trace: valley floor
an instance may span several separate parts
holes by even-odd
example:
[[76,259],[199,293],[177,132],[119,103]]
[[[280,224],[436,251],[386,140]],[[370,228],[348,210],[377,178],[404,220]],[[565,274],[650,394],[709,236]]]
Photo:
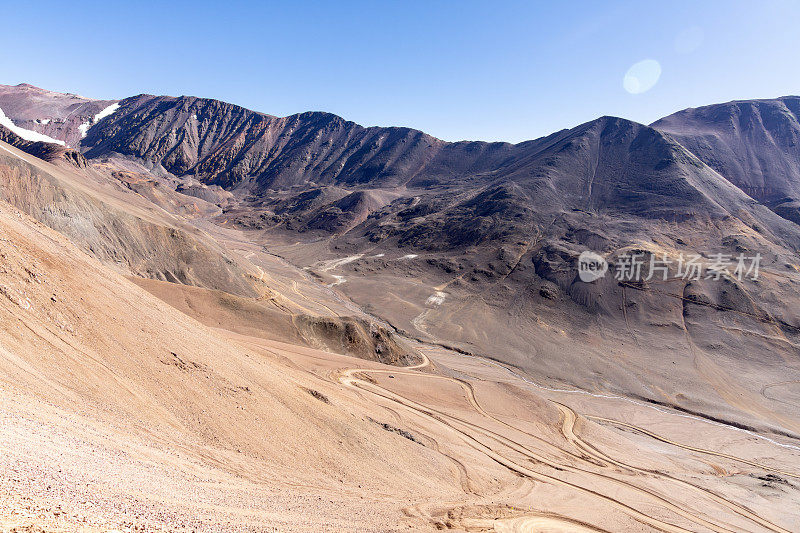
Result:
[[[364,317],[367,312],[338,290],[355,280],[337,277],[342,258],[319,268],[330,280],[293,266],[236,231],[201,220],[193,221],[238,260],[251,263],[247,273],[265,287],[257,299],[165,282],[127,278],[83,252],[66,238],[2,202],[0,207],[0,531],[427,531],[747,531],[800,531],[800,443],[789,438],[753,432],[617,395],[558,387],[540,381],[510,365],[444,348],[430,335],[427,342],[403,338],[421,357],[401,368],[303,345],[297,321],[302,317]],[[446,307],[443,285],[422,292],[421,305]],[[716,374],[715,386],[734,399],[738,390]],[[389,290],[375,291],[375,302],[394,297]],[[417,322],[421,334],[426,326],[425,314]],[[272,322],[256,323],[253,313]]]
[[[259,356],[304,370],[333,388],[345,387],[363,402],[368,416],[394,436],[447,457],[463,493],[456,497],[450,489],[436,496],[425,486],[417,497],[404,497],[348,485],[333,486],[313,479],[290,480],[247,465],[247,461],[224,463],[218,450],[190,450],[132,436],[24,396],[5,386],[2,392],[3,423],[0,429],[0,524],[5,531],[65,531],[146,530],[369,531],[443,529],[470,531],[796,531],[800,526],[800,448],[735,429],[621,399],[547,389],[492,361],[420,344],[425,360],[414,367],[399,368],[219,330],[215,333]],[[321,392],[319,401],[334,402]]]

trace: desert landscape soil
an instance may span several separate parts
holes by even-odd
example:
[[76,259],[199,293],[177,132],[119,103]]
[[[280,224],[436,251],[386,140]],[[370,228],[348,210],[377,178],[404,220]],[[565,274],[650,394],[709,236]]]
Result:
[[206,530],[379,531],[395,530],[532,531],[794,531],[800,524],[797,504],[800,451],[795,445],[625,399],[543,387],[500,363],[427,344],[405,341],[424,358],[417,364],[401,368],[240,333],[221,327],[209,328],[160,301],[75,248],[66,239],[8,206],[2,206],[2,389],[0,523],[6,531]]
[[621,398],[544,387],[497,362],[422,343],[411,346],[425,357],[405,369],[203,325],[171,308],[74,248],[67,240],[5,205],[0,212],[3,235],[3,328],[2,525],[8,530],[36,527],[46,530],[295,530],[322,531],[432,529],[518,531],[534,530],[793,531],[800,525],[797,502],[800,450],[795,445]]
[[[490,301],[501,285],[463,287],[467,272],[431,273],[430,264],[453,258],[369,245],[356,249],[320,236],[296,242],[283,233],[280,245],[217,215],[223,208],[203,200],[193,201],[134,171],[112,177],[105,161],[79,172],[0,144],[5,201],[0,207],[0,531],[539,531],[800,532],[800,440],[796,437],[798,400],[791,349],[794,341],[772,322],[726,316],[720,329],[742,344],[733,360],[704,343],[711,308],[670,301],[666,318],[646,313],[660,295],[622,286],[607,294],[620,298],[621,321],[572,328],[576,303],[499,312],[508,301],[522,308],[521,298]],[[512,278],[533,243],[524,242],[504,255]],[[371,192],[350,200],[382,206],[383,200]],[[772,270],[764,279],[789,285],[794,279]],[[535,291],[547,300],[559,297],[552,283]],[[757,358],[748,358],[751,339],[763,342]],[[499,352],[513,345],[517,358]]]

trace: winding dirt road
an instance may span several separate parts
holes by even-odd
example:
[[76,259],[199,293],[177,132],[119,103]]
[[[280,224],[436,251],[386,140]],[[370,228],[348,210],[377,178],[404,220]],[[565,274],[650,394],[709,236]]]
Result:
[[[763,531],[786,533],[791,531],[746,506],[701,485],[656,469],[644,468],[613,456],[580,435],[580,426],[594,421],[623,427],[684,450],[725,458],[757,469],[797,478],[798,474],[767,466],[741,457],[678,443],[631,424],[597,416],[582,417],[566,404],[553,402],[561,414],[560,432],[564,440],[555,442],[521,429],[491,413],[482,405],[470,380],[433,373],[431,357],[435,352],[423,353],[424,359],[419,364],[401,369],[350,368],[337,373],[332,377],[345,386],[370,393],[376,401],[421,418],[436,422],[466,445],[507,469],[531,481],[553,485],[608,504],[642,524],[659,531],[678,532],[705,530],[718,532]],[[483,419],[478,422],[439,406],[425,403],[395,391],[377,378],[384,376],[396,380],[436,380],[459,385],[470,408]],[[572,531],[604,531],[599,525],[573,522],[564,517],[545,516],[534,512],[510,518],[476,521],[474,526],[491,524],[496,531],[537,531],[543,528]],[[600,490],[596,487],[614,487],[613,490]],[[655,479],[660,488],[653,488]]]

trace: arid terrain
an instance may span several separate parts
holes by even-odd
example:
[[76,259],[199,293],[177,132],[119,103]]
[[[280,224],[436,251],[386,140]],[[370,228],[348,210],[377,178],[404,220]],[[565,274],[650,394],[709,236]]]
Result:
[[[645,531],[800,531],[800,218],[799,99],[794,97],[723,104],[679,112],[648,126],[608,116],[522,144],[442,141],[409,128],[365,128],[325,112],[276,117],[206,98],[139,95],[119,100],[96,100],[23,86],[0,86],[0,108],[13,127],[0,125],[0,531]],[[694,252],[710,265],[714,253],[762,255],[759,278],[683,279],[672,265],[663,279],[619,281],[612,274],[630,252],[675,259]],[[611,272],[589,284],[578,278],[578,255],[588,249],[603,255]]]

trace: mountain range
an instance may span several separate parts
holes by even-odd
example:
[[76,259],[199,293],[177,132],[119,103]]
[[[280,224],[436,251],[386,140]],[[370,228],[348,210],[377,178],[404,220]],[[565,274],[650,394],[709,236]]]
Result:
[[[518,144],[473,141],[447,142],[410,128],[361,126],[330,113],[309,112],[281,118],[206,98],[139,95],[117,100],[98,100],[21,85],[0,87],[0,197],[14,209],[65,236],[76,249],[132,285],[117,291],[128,300],[140,293],[170,305],[158,308],[160,320],[179,315],[240,342],[267,342],[288,360],[293,350],[318,350],[360,359],[389,375],[352,377],[335,364],[314,366],[311,374],[376,390],[395,378],[396,391],[379,393],[413,409],[431,398],[446,402],[475,387],[473,362],[454,364],[458,357],[482,361],[481,380],[499,379],[495,393],[512,412],[516,390],[492,373],[499,368],[551,395],[574,390],[603,402],[631,401],[636,428],[647,407],[787,445],[775,461],[791,465],[800,436],[800,259],[800,97],[738,101],[678,111],[649,125],[609,116]],[[450,380],[415,402],[402,399],[417,388],[400,367],[419,367]],[[628,279],[616,275],[633,253],[647,266],[658,259],[667,265],[664,277]],[[609,265],[608,275],[589,284],[578,275],[578,257],[587,250],[600,255]],[[690,255],[706,268],[726,257],[725,275],[686,277],[679,269]],[[573,407],[547,403],[530,423],[548,427],[547,416],[566,423]],[[168,364],[192,372],[206,372],[215,357],[203,351],[196,367],[174,349]],[[748,279],[733,275],[736,258],[759,258],[759,271]],[[342,423],[340,414],[315,421],[309,432],[331,436]],[[403,511],[427,524],[447,524],[437,511],[411,507]],[[428,441],[389,422],[379,423],[415,446]],[[242,419],[237,432],[222,438],[226,446],[238,446],[252,421]],[[462,485],[488,483],[489,467],[480,474],[462,474]],[[604,453],[578,445],[583,458],[614,464]],[[318,403],[337,393],[302,385]],[[232,352],[226,356],[241,377],[246,356]],[[306,397],[288,394],[291,409],[304,411]],[[795,480],[776,501],[797,501]],[[519,453],[513,434],[491,435]],[[466,530],[476,511],[450,522]],[[260,448],[250,450],[261,459],[278,460]],[[356,458],[369,453],[347,441]],[[386,483],[399,484],[398,479],[379,471]],[[473,423],[462,413],[454,425]],[[5,289],[20,302],[30,297]]]

